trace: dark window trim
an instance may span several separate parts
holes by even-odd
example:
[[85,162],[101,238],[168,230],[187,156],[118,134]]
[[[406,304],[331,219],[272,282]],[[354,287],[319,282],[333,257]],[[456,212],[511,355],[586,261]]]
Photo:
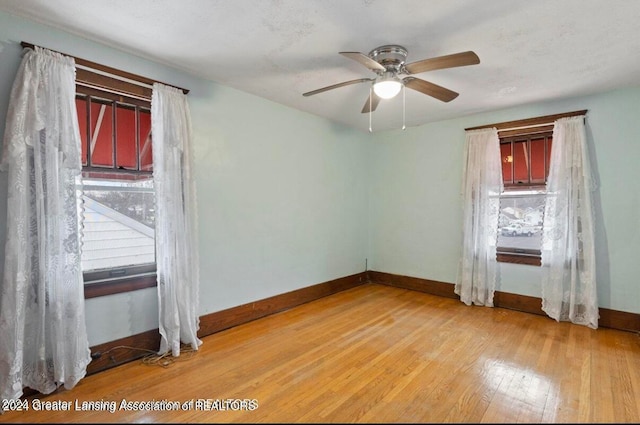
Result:
[[498,135],[500,139],[513,138],[527,136],[536,136],[542,133],[553,132],[553,124],[549,124],[551,125],[546,125],[516,129],[498,131]]
[[124,95],[120,93],[116,93],[112,91],[108,91],[95,88],[80,84],[76,84],[76,95],[90,96],[95,99],[99,99],[111,101],[126,105],[137,106],[150,112],[151,107],[150,100],[146,99],[141,99]]
[[107,269],[87,271],[82,274],[86,285],[90,285],[96,283],[129,279],[133,279],[139,277],[145,277],[152,274],[155,275],[156,269],[156,262],[151,263],[141,264],[130,266],[116,267]]
[[155,273],[142,276],[129,276],[131,277],[103,281],[91,283],[85,283],[84,288],[84,295],[85,299],[109,295],[126,292],[157,286],[157,278]]
[[504,190],[511,192],[523,191],[536,190],[546,190],[546,184],[537,183],[527,184],[526,183],[520,184],[516,183],[514,184],[504,184]]
[[154,172],[144,170],[118,169],[106,166],[83,166],[83,178],[113,178],[125,180],[141,180],[152,178]]
[[536,266],[541,266],[541,256],[511,253],[497,252],[496,259],[497,262],[517,264],[522,264]]

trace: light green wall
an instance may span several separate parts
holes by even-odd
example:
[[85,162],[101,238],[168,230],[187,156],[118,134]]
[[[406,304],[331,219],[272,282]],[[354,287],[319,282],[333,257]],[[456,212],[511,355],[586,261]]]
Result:
[[[465,128],[544,115],[587,109],[587,135],[599,187],[595,193],[597,280],[599,303],[601,307],[640,313],[640,295],[638,251],[640,244],[640,184],[640,121],[638,117],[640,102],[640,86],[621,90],[566,100],[527,105],[440,122],[409,129],[377,133],[371,147],[370,212],[370,269],[452,283],[456,280],[457,268],[461,250],[461,224],[462,205],[460,196]],[[540,268],[526,265],[500,264],[500,291],[540,297]]]
[[366,135],[309,115],[225,87],[210,85],[211,93],[189,94],[196,139],[196,176],[199,206],[201,273],[203,286],[214,283],[215,291],[201,294],[202,311],[215,311],[356,273],[365,271],[367,224],[366,204],[367,166],[365,157]]

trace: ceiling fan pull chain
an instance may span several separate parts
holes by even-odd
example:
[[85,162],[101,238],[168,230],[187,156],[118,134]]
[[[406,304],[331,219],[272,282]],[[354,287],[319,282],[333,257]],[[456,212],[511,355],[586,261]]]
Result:
[[402,130],[405,130],[406,126],[406,113],[405,115],[406,109],[405,107],[406,103],[405,86],[403,83],[402,87],[403,105],[402,117],[403,115],[402,122]]
[[370,87],[369,104],[369,132],[372,132],[372,103],[373,93],[372,86],[373,88],[372,84]]

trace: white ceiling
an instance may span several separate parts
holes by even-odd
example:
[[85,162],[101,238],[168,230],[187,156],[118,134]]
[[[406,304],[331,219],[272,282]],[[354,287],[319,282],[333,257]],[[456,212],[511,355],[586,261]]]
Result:
[[[640,84],[640,0],[628,0],[269,0],[0,0],[0,10],[28,18],[258,96],[366,131],[369,125],[369,116],[360,112],[369,94],[369,83],[350,85],[305,98],[301,93],[349,80],[375,77],[374,73],[357,62],[338,54],[342,51],[368,52],[381,45],[398,44],[408,49],[407,62],[472,50],[479,56],[481,64],[420,73],[416,76],[460,93],[452,102],[445,103],[413,90],[406,90],[406,122],[409,126],[532,102],[588,94]],[[382,102],[372,116],[374,130],[397,128],[402,124],[402,96]]]

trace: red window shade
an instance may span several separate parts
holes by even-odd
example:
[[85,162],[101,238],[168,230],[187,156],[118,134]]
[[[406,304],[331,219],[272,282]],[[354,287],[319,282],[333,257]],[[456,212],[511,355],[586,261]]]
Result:
[[524,141],[518,141],[513,144],[514,176],[515,183],[521,182],[525,182],[525,183],[529,181],[529,160],[530,162],[529,153],[527,147],[527,143]]
[[503,179],[503,184],[510,186],[516,186],[522,188],[530,186],[538,186],[546,184],[546,180],[548,176],[551,150],[552,132],[545,132],[530,135],[502,138],[500,144]]
[[151,111],[139,110],[139,129],[140,151],[140,170],[150,171],[153,170],[152,149],[151,122]]
[[536,139],[532,139],[530,149],[531,147],[531,178],[532,182],[544,182],[546,174],[545,159],[545,138],[540,138]]
[[123,105],[117,105],[116,110],[116,151],[117,167],[121,168],[137,170],[137,152],[136,135],[135,108],[127,107]]
[[153,161],[151,135],[151,113],[148,107],[80,94],[75,98],[81,142],[82,161],[83,167],[127,171],[141,171],[146,172],[153,171]]
[[502,170],[503,178],[504,183],[512,183],[513,181],[512,164],[513,166],[513,155],[510,143],[505,143],[500,145],[501,153]]
[[113,167],[113,108],[112,104],[92,99],[90,109],[91,134],[90,147],[91,166],[102,166]]

